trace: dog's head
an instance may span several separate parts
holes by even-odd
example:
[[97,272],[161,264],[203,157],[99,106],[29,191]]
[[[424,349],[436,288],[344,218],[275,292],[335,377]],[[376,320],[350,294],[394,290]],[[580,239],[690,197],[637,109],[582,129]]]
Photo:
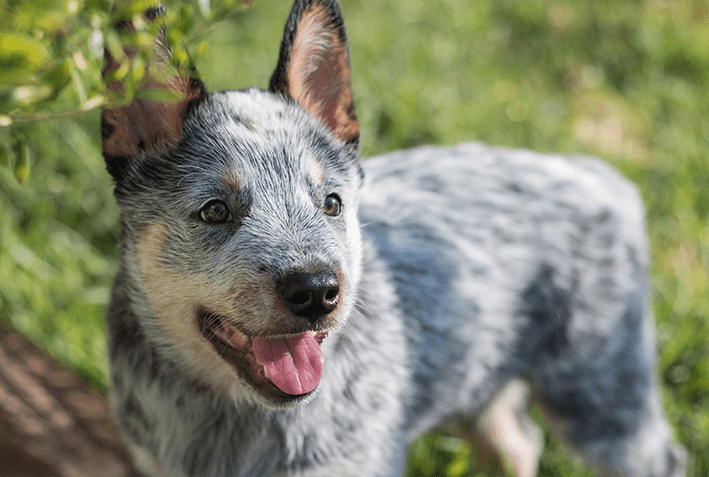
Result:
[[[167,72],[166,51],[163,45],[143,87],[176,90],[180,99],[169,104],[140,98],[123,107],[104,111],[102,119],[103,150],[108,170],[114,176],[124,232],[122,267],[133,288],[129,300],[149,339],[185,366],[186,371],[220,389],[273,407],[298,402],[311,394],[321,381],[325,364],[320,344],[344,324],[354,304],[360,264],[360,242],[357,207],[362,172],[357,153],[359,127],[352,102],[348,48],[339,8],[335,0],[298,0],[287,23],[277,65],[267,92],[255,89],[208,94],[191,73]],[[109,56],[108,68],[116,67]]]

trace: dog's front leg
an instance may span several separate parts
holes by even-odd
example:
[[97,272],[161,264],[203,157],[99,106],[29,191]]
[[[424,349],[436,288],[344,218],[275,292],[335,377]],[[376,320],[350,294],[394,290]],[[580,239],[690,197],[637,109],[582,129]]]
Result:
[[543,446],[543,436],[540,430],[528,415],[530,400],[529,386],[524,381],[515,379],[506,384],[484,408],[474,418],[458,422],[455,428],[458,434],[472,444],[474,457],[479,468],[489,476],[505,476],[505,469],[511,470],[516,477],[536,477],[540,457]]

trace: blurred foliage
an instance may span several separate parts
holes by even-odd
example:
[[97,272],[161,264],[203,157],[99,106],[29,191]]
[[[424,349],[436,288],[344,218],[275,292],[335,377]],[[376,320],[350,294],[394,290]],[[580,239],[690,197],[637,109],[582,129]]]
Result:
[[[0,127],[10,127],[10,132],[0,135],[0,165],[12,168],[19,183],[26,181],[35,152],[25,139],[22,126],[11,127],[16,122],[58,119],[77,115],[102,107],[115,107],[130,101],[136,93],[136,87],[146,74],[146,66],[155,54],[151,47],[160,29],[165,28],[172,51],[174,64],[189,64],[188,45],[195,57],[206,47],[204,41],[212,25],[240,11],[236,4],[246,4],[247,0],[218,0],[166,1],[167,13],[154,23],[143,21],[142,12],[158,3],[151,0],[0,0]],[[102,76],[105,48],[121,65],[105,79],[121,84],[120,93],[110,89]],[[116,27],[118,22],[130,19],[136,31],[129,33]],[[129,58],[124,51],[125,46],[137,52]],[[154,90],[145,94],[160,94]]]
[[[448,144],[470,140],[570,154],[592,154],[606,159],[637,184],[647,204],[659,356],[658,371],[668,417],[675,426],[677,437],[690,450],[688,477],[709,476],[709,170],[706,159],[709,142],[709,8],[708,0],[591,2],[529,0],[524,2],[441,0],[434,5],[422,0],[342,0],[351,47],[355,99],[362,128],[362,154],[367,156],[424,143]],[[102,387],[106,381],[104,315],[115,265],[119,215],[111,195],[112,185],[101,160],[97,112],[44,123],[14,122],[12,128],[0,126],[0,160],[12,168],[0,168],[0,317]],[[179,2],[178,9],[194,20],[191,26],[177,27],[209,90],[266,85],[277,58],[279,42],[291,1],[259,0],[248,10],[216,22],[201,14],[200,3]],[[409,476],[477,476],[464,442],[434,432],[411,446]],[[593,475],[548,434],[539,475],[573,477]],[[51,101],[27,112],[18,106],[13,115],[78,111],[83,104],[70,73],[67,86]],[[103,36],[110,24],[107,3],[79,2],[71,31],[93,32],[92,17],[99,16]],[[22,62],[56,58],[55,47],[25,28],[22,37],[42,48],[26,47]],[[79,78],[95,78],[100,64],[87,43],[66,39],[64,45],[76,44],[94,71]],[[87,100],[105,91],[90,80],[83,80]],[[206,42],[186,40],[197,24]],[[18,85],[1,80],[2,99]],[[33,171],[25,186],[19,186],[13,172],[24,178],[28,167]],[[31,70],[37,87],[49,69]],[[79,70],[72,53],[63,57],[70,70]],[[2,34],[12,31],[10,18],[1,18]],[[4,8],[36,3],[4,0]],[[4,101],[0,99],[0,114],[8,115]],[[44,22],[38,13],[31,22]]]

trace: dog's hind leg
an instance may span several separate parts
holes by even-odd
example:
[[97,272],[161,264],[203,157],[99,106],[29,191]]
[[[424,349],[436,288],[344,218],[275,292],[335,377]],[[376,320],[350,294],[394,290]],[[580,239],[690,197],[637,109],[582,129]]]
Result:
[[598,471],[600,476],[609,477],[684,477],[686,454],[682,448],[671,443],[671,432],[662,414],[658,395],[650,395],[645,405],[631,409],[608,400],[585,396],[570,389],[547,392],[538,401],[551,430],[583,457],[587,464]]
[[535,477],[543,444],[543,434],[529,416],[530,394],[528,384],[522,380],[516,379],[507,383],[486,405],[483,409],[472,418],[458,422],[455,427],[456,433],[471,443],[477,466],[489,476],[505,475],[505,469],[512,471],[516,477]]
[[659,392],[654,370],[655,352],[648,310],[642,304],[639,298],[630,303],[624,313],[606,333],[595,333],[588,329],[568,329],[566,345],[556,358],[533,371],[533,393],[552,430],[566,443],[577,451],[601,476],[626,477],[680,477],[684,475],[685,450],[672,443],[672,432],[662,412]]
[[[625,388],[619,383],[619,388],[613,391],[602,388],[606,383],[592,382],[594,377],[586,375],[583,389],[574,389],[568,384],[554,386],[543,391],[537,400],[551,430],[583,457],[587,464],[598,471],[601,477],[684,477],[686,454],[682,448],[672,443],[671,431],[661,411],[659,394],[649,388],[645,399],[634,404],[630,402],[636,392]],[[580,380],[581,374],[574,376],[566,375],[569,383]],[[632,388],[633,382],[631,377],[627,385]]]

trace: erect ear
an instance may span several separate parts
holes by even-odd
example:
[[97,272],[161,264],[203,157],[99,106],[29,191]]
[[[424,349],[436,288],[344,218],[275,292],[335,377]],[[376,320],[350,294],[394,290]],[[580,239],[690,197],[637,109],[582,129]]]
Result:
[[279,60],[270,82],[269,91],[276,93],[281,93],[294,99],[309,113],[331,129],[340,139],[347,143],[358,143],[360,130],[352,99],[350,63],[347,40],[340,8],[336,0],[296,0],[288,19],[280,49]]
[[[130,164],[148,155],[166,152],[182,138],[182,123],[189,109],[206,94],[203,84],[199,79],[193,78],[194,70],[187,64],[176,65],[170,58],[170,50],[166,43],[164,32],[161,31],[156,40],[153,59],[147,63],[145,75],[135,91],[135,96],[130,103],[124,106],[111,109],[104,108],[101,123],[101,130],[103,142],[103,153],[108,171],[117,179]],[[105,53],[106,65],[103,72],[105,78],[121,66],[106,47]],[[165,13],[163,7],[156,7],[146,11],[142,18],[150,23]],[[131,19],[118,23],[117,28],[134,33],[135,28]],[[154,92],[164,91],[162,96],[171,98],[166,100],[147,99],[150,91]],[[121,94],[123,85],[118,81],[108,83],[108,88]],[[136,54],[135,49],[123,48],[127,59],[131,61]]]

